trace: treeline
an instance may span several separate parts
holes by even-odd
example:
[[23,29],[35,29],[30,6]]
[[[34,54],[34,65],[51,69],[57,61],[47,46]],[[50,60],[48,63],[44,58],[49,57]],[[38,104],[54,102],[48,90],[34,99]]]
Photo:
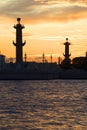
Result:
[[74,68],[79,69],[83,69],[87,70],[87,57],[76,57],[71,60],[72,59],[64,59],[61,64],[60,66],[65,69],[69,69]]

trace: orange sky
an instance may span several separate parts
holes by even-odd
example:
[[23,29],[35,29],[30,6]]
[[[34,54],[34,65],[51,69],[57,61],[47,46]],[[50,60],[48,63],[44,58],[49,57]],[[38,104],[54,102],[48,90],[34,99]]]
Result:
[[67,36],[69,38],[69,42],[71,42],[70,51],[72,55],[72,57],[77,56],[85,56],[85,52],[87,51],[87,0],[6,0],[4,1],[0,1],[0,52],[8,57],[15,57],[15,48],[12,43],[14,39],[15,42],[15,30],[12,26],[17,23],[16,19],[17,17],[21,17],[22,18],[21,23],[25,25],[25,29],[23,29],[23,40],[26,40],[26,44],[24,47],[24,53],[26,52],[29,58],[33,56],[36,57],[40,56],[44,51],[45,55],[50,56],[51,54],[55,57],[61,56],[62,58],[64,51],[64,45],[61,43],[64,43]]

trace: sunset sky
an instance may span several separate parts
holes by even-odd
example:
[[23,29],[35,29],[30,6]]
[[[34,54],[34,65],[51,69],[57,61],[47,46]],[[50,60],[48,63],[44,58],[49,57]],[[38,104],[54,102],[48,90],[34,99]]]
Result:
[[24,26],[25,24],[25,29],[23,29],[23,40],[26,40],[26,44],[24,47],[24,53],[26,52],[28,57],[34,56],[36,57],[42,55],[42,53],[45,53],[45,55],[50,56],[51,54],[55,57],[61,56],[61,58],[64,51],[64,47],[63,43],[64,43],[66,38],[68,37],[71,44],[70,49],[70,51],[72,55],[72,57],[79,56],[85,56],[85,52],[87,51],[87,0],[2,0],[4,1],[0,1],[0,52],[8,57],[15,57],[15,48],[12,43],[14,39],[15,42],[15,32],[16,30],[12,27],[17,23],[16,19],[17,17],[21,17],[21,22]]

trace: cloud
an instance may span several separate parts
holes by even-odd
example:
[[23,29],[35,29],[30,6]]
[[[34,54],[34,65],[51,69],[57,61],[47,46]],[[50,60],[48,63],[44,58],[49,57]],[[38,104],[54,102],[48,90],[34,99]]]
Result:
[[87,18],[87,0],[61,0],[63,1],[59,0],[23,0],[25,1],[21,0],[5,0],[8,2],[2,2],[0,6],[0,12],[1,16],[0,17],[2,16],[3,17],[13,18],[13,19],[17,17],[21,17],[30,24],[31,23],[49,22],[65,22],[71,20],[75,20],[83,18]]

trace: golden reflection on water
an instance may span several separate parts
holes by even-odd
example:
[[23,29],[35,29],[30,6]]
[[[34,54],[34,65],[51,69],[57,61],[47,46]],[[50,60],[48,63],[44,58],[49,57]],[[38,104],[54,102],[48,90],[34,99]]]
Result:
[[87,81],[75,81],[77,80],[69,81],[59,80],[56,80],[52,81],[4,81],[6,82],[0,81],[0,130],[50,130],[86,130],[87,128],[87,89],[86,84],[87,86]]

